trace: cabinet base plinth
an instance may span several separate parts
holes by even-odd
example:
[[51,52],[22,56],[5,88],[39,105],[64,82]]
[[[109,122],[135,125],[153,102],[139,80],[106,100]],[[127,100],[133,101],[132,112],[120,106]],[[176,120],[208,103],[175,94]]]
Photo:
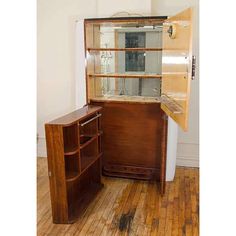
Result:
[[104,166],[102,171],[103,175],[107,176],[116,177],[127,178],[143,180],[159,180],[159,176],[160,170],[156,168],[147,168],[131,166],[117,165],[110,165],[108,166]]

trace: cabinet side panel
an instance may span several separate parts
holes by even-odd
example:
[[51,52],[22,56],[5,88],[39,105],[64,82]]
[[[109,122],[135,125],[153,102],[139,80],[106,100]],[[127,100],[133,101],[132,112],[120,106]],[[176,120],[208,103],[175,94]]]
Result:
[[87,49],[90,48],[97,47],[97,48],[101,47],[100,44],[100,25],[98,24],[94,24],[86,23],[86,21],[84,25],[85,29],[85,39],[86,59],[86,70],[87,90],[87,95],[88,101],[92,98],[96,96],[101,95],[101,78],[97,78],[91,77],[89,75],[102,72],[101,71],[101,67],[100,54],[96,55],[90,54]]
[[68,208],[66,190],[65,172],[64,151],[63,135],[63,131],[61,126],[53,125],[47,125],[46,123],[45,127],[46,133],[47,155],[48,165],[48,169],[50,185],[50,190],[52,210],[53,222],[56,223],[68,223]]

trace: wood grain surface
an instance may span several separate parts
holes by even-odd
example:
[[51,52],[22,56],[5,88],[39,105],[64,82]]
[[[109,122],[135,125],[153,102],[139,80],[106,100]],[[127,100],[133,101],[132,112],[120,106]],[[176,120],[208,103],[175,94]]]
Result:
[[37,169],[38,173],[37,180],[37,235],[42,236],[46,235],[55,236],[64,235],[68,236],[73,235],[105,235],[138,235],[142,236],[147,235],[170,236],[199,236],[199,170],[196,168],[189,168],[177,167],[174,182],[166,182],[166,193],[162,198],[155,183],[148,181],[135,180],[103,177],[103,182],[105,186],[91,203],[82,216],[73,224],[66,225],[64,224],[53,224],[52,219],[50,203],[49,184],[47,173],[47,158],[37,158]]

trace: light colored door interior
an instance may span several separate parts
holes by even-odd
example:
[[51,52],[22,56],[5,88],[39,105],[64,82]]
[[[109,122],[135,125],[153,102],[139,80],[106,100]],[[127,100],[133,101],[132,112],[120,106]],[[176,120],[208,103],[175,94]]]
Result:
[[189,109],[190,87],[192,72],[191,61],[192,63],[192,9],[188,7],[188,9],[166,20],[163,26],[163,43],[162,66],[162,94],[163,100],[161,107],[166,113],[169,116],[185,131],[187,131],[188,123]]

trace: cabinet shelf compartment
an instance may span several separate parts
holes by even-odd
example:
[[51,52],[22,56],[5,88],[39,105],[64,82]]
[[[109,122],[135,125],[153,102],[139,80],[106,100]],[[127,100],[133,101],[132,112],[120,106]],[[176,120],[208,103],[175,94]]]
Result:
[[97,135],[82,135],[80,136],[80,140],[84,141],[85,142],[80,145],[80,149],[82,149],[86,147],[87,146],[97,138]]
[[98,128],[98,123],[97,118],[101,115],[99,114],[95,114],[95,116],[91,116],[81,121],[80,125],[79,123],[80,137],[80,145],[82,146],[86,146],[86,143],[89,142],[90,142],[90,140],[97,136]]
[[68,126],[63,128],[63,132],[64,146],[64,154],[67,155],[71,155],[75,154],[78,150],[78,128],[77,124],[72,124],[74,125]]
[[77,153],[69,156],[65,156],[65,169],[66,177],[66,181],[72,181],[78,178],[80,174],[80,170],[79,165],[80,167],[79,160],[79,154]]
[[96,78],[95,84],[94,82],[93,95],[95,96],[91,96],[91,99],[95,98],[99,99],[99,96],[103,100],[116,100],[125,101],[123,100],[131,101],[135,100],[136,101],[150,100],[160,97],[161,93],[161,81],[158,79],[129,78],[118,78],[114,79],[110,78]]
[[98,154],[98,139],[96,138],[88,145],[82,149],[81,150],[80,160],[81,164],[81,172],[83,172],[91,166],[100,156]]
[[112,77],[127,77],[134,78],[146,76],[146,78],[157,78],[157,79],[161,78],[162,70],[161,66],[162,58],[162,51],[153,51],[149,50],[145,51],[146,48],[139,48],[144,50],[112,51],[90,51],[88,54],[88,59],[87,76],[92,76],[103,77],[107,76]]
[[96,136],[94,135],[90,135],[92,134],[88,135],[90,134],[86,135],[82,134],[81,136],[80,134],[80,145],[82,146],[94,137]]
[[100,155],[94,156],[83,156],[82,160],[81,158],[82,173],[84,172],[90,167],[101,157],[102,153],[98,154]]
[[74,181],[68,182],[67,187],[68,206],[69,214],[71,219],[71,223],[77,218],[81,215],[82,215],[86,208],[89,204],[96,196],[96,195],[103,186],[100,181],[100,177],[99,166],[100,164],[98,159],[91,168],[84,172],[79,176],[79,178]]

